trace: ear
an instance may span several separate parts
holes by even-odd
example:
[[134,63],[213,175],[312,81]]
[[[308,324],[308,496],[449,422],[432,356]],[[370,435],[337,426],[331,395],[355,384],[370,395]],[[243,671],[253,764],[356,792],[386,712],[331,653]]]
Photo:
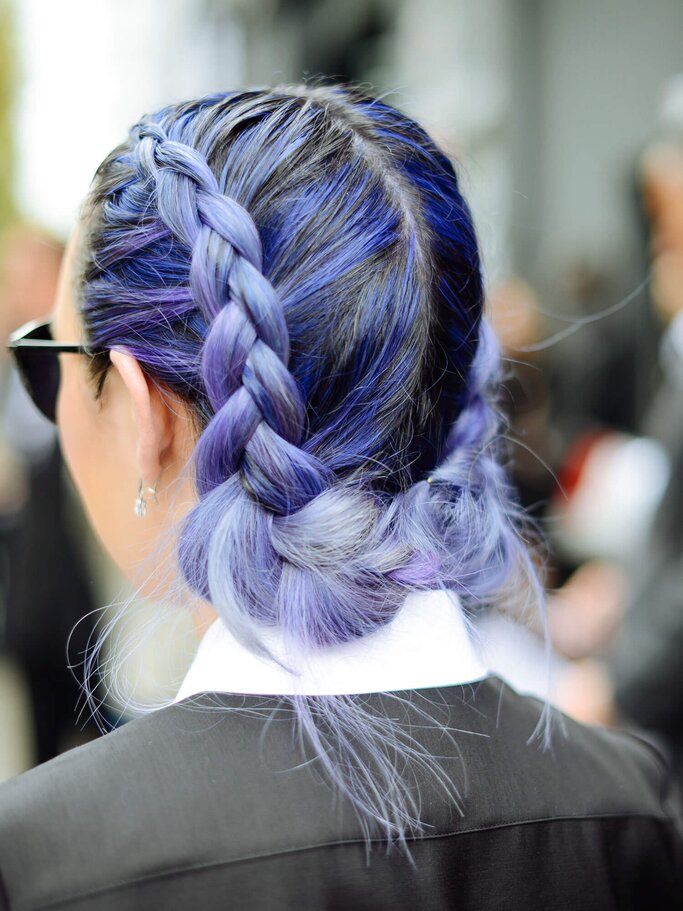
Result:
[[146,375],[135,358],[123,349],[111,349],[110,356],[112,364],[117,371],[129,397],[133,418],[137,432],[136,459],[139,476],[145,485],[154,485],[165,466],[168,453],[172,449],[176,415],[158,388]]

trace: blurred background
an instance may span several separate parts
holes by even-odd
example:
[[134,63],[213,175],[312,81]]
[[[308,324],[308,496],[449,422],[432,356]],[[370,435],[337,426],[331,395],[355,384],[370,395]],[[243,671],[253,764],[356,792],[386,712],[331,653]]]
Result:
[[[510,463],[521,497],[547,539],[548,622],[554,649],[549,691],[539,623],[532,618],[521,628],[506,614],[490,611],[480,619],[481,645],[489,665],[519,688],[549,696],[574,716],[594,723],[642,725],[669,743],[681,764],[683,723],[683,3],[670,0],[316,0],[0,0],[0,326],[4,333],[50,311],[63,247],[94,170],[140,114],[172,101],[227,88],[318,78],[358,82],[420,120],[458,162],[464,190],[473,207],[484,258],[490,314],[508,356],[503,406],[508,418]],[[86,646],[113,617],[128,593],[83,522],[57,449],[54,431],[30,406],[2,350],[0,364],[0,781],[99,733],[80,692]],[[119,690],[103,683],[98,696],[109,724],[123,723],[132,713],[126,693],[148,705],[172,695],[195,646],[189,619],[137,601],[106,648],[128,654],[128,643],[143,639],[145,644],[124,662]]]

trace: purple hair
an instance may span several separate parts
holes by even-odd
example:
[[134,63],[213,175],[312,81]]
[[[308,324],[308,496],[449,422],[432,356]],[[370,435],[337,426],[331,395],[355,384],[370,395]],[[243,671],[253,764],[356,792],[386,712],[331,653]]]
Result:
[[[279,626],[287,642],[313,649],[361,637],[391,620],[411,591],[440,588],[455,592],[469,610],[501,598],[521,572],[536,593],[539,584],[519,529],[519,512],[509,488],[499,449],[499,420],[490,400],[498,385],[499,359],[496,343],[483,317],[483,288],[475,230],[451,164],[419,125],[385,103],[347,87],[296,86],[210,96],[165,108],[142,118],[97,170],[83,213],[86,230],[79,293],[87,339],[96,348],[126,347],[152,379],[178,393],[191,407],[198,431],[193,466],[198,500],[179,533],[177,558],[186,584],[213,605],[227,627],[254,652],[269,654],[258,633],[264,624]],[[297,721],[317,749],[329,775],[354,803],[365,825],[398,842],[424,831],[409,786],[399,780],[390,753],[411,757],[440,775],[437,760],[418,754],[410,740],[349,696],[291,697]],[[367,745],[374,763],[360,769],[352,760],[357,742]],[[92,362],[100,390],[106,375],[107,361]]]

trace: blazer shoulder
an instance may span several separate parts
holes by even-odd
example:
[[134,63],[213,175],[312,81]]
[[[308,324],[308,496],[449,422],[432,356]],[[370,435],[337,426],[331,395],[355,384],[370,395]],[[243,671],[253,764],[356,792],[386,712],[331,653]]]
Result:
[[672,815],[678,825],[680,804],[675,788],[675,780],[668,758],[645,734],[634,731],[582,724],[550,706],[550,743],[543,746],[539,721],[544,705],[537,697],[520,693],[496,677],[491,685],[497,687],[497,699],[490,692],[484,701],[491,715],[495,714],[495,723],[489,722],[488,734],[498,740],[495,763],[498,768],[502,791],[501,802],[509,787],[516,781],[515,792],[518,796],[511,806],[513,814],[515,804],[527,810],[535,805],[537,813],[545,806],[549,816],[650,816],[668,820]]
[[[284,712],[279,720],[271,715],[279,702],[271,697],[234,697],[195,704],[177,703],[155,711],[0,785],[0,878],[4,880],[11,907],[38,907],[76,896],[88,896],[166,873],[196,869],[213,862],[224,864],[360,835],[353,813],[332,813],[328,788],[292,751],[291,713]],[[225,712],[225,707],[249,710]]]
[[178,727],[182,722],[174,705],[134,720],[93,741],[73,749],[0,785],[0,883],[4,882],[7,907],[41,907],[64,896],[96,890],[118,876],[134,876],[144,870],[151,854],[145,841],[156,834],[155,815],[157,803],[174,799],[173,789],[182,788],[182,758],[176,746]]
[[132,721],[96,739],[67,751],[51,760],[18,775],[0,785],[0,834],[8,828],[10,819],[15,825],[20,817],[27,818],[34,814],[62,805],[71,807],[73,816],[79,811],[80,805],[90,803],[93,795],[107,793],[107,784],[112,773],[120,774],[127,767],[132,771],[138,761],[142,760],[169,720],[162,711]]

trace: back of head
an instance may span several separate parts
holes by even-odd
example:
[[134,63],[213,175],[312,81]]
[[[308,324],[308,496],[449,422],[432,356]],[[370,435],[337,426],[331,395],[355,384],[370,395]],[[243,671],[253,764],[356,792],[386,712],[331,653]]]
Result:
[[[183,576],[242,641],[259,652],[259,624],[278,625],[291,642],[313,648],[357,638],[390,621],[411,591],[445,587],[470,604],[488,601],[528,558],[514,526],[515,513],[496,451],[498,422],[487,396],[499,369],[496,348],[484,319],[482,282],[475,232],[451,163],[417,124],[385,103],[345,87],[297,86],[217,95],[171,106],[143,118],[99,167],[84,212],[87,231],[79,292],[82,315],[92,345],[128,348],[150,377],[179,394],[191,407],[198,433],[193,465],[198,500],[179,534],[178,555]],[[400,812],[386,830],[401,830]]]

